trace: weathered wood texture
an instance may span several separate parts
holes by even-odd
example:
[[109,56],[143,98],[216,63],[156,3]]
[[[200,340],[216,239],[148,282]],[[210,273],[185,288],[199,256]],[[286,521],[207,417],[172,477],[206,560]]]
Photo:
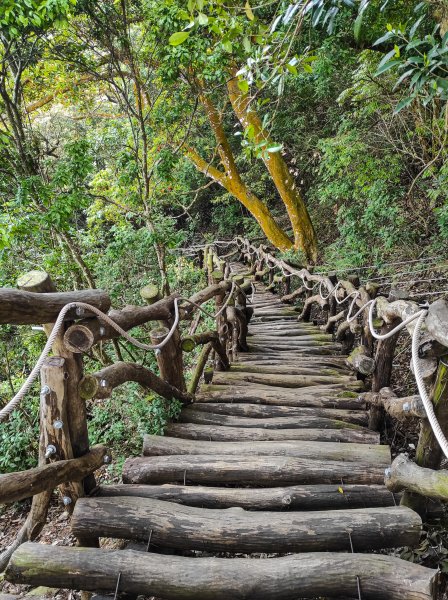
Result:
[[410,492],[414,492],[425,497],[440,499],[447,503],[448,499],[448,470],[434,470],[418,466],[405,455],[399,455],[394,460],[390,468],[386,473],[385,482],[389,490],[397,492],[405,490]]
[[[54,322],[64,306],[72,302],[83,302],[91,305],[106,313],[110,307],[110,299],[107,293],[101,290],[90,290],[70,292],[39,293],[23,291],[7,288],[0,288],[0,324],[8,324],[27,325]],[[76,308],[67,313],[66,320],[73,320],[76,316]]]
[[75,535],[82,537],[99,536],[147,541],[151,532],[151,544],[181,549],[195,549],[212,551],[253,552],[303,552],[325,550],[350,550],[349,529],[354,549],[358,551],[418,543],[421,532],[421,518],[413,511],[404,507],[375,508],[281,513],[269,513],[245,511],[241,508],[219,509],[203,509],[195,507],[177,505],[159,500],[135,497],[107,498],[81,498],[77,503],[72,519],[72,529]]
[[[73,452],[68,421],[67,373],[65,358],[54,356],[46,359],[41,368],[40,423],[40,453],[48,463],[55,460],[62,461],[73,459]],[[68,498],[72,501],[68,506],[69,513],[78,498],[83,495],[83,488],[79,480],[70,481],[66,480],[60,487],[62,497]],[[45,489],[54,489],[55,485],[46,487],[38,491],[45,491]]]
[[368,422],[368,416],[366,412],[361,410],[350,410],[338,408],[301,407],[287,406],[265,405],[246,403],[231,402],[213,403],[205,403],[195,402],[191,407],[196,411],[221,415],[237,416],[253,418],[263,418],[267,419],[279,417],[284,417],[297,418],[310,416],[321,417],[331,419],[337,419],[349,423],[367,426]]
[[108,450],[105,446],[100,445],[92,447],[88,453],[79,458],[68,460],[63,460],[23,471],[0,475],[0,504],[18,501],[48,490],[52,490],[61,483],[73,481],[80,481],[103,465],[108,454]]
[[334,389],[330,387],[314,386],[310,389],[289,390],[284,388],[280,390],[273,389],[267,386],[227,386],[210,384],[212,385],[202,385],[200,390],[196,397],[197,402],[218,403],[222,402],[255,403],[261,405],[332,408],[366,410],[366,401],[356,392],[349,391],[345,392],[338,388]]
[[138,383],[144,387],[150,389],[166,399],[176,398],[188,405],[192,400],[192,396],[184,391],[179,390],[179,389],[163,380],[149,369],[141,365],[127,362],[117,362],[112,365],[108,366],[86,378],[80,382],[80,389],[84,398],[106,398],[110,396],[115,388],[129,381],[133,381]]
[[281,429],[304,428],[339,429],[345,428],[363,430],[363,426],[344,421],[341,419],[329,418],[311,415],[306,416],[259,418],[242,417],[211,413],[198,410],[191,408],[182,409],[179,419],[182,422],[201,424],[227,426],[231,427],[252,428]]
[[145,435],[143,443],[143,455],[148,456],[209,454],[213,455],[232,456],[248,455],[255,456],[292,456],[306,458],[312,458],[316,460],[338,460],[352,462],[370,462],[381,465],[389,465],[391,461],[390,450],[388,446],[332,442],[291,441],[231,442],[219,442],[191,440],[172,437],[152,435]]
[[175,437],[194,439],[222,441],[243,441],[252,440],[256,441],[283,440],[337,441],[371,444],[379,443],[380,437],[379,433],[370,430],[342,429],[318,429],[314,428],[298,429],[275,429],[249,428],[222,426],[210,426],[201,424],[185,423],[170,423],[165,428],[165,434]]
[[275,484],[286,485],[323,483],[327,484],[340,482],[351,483],[369,483],[380,484],[384,482],[384,466],[370,463],[350,462],[327,460],[323,462],[306,458],[266,456],[239,456],[187,455],[179,456],[140,457],[127,459],[123,467],[123,483],[177,483],[181,482],[200,483],[225,483],[267,486]]
[[95,495],[103,497],[112,497],[133,496],[158,499],[193,506],[208,508],[224,508],[239,507],[249,510],[313,510],[359,508],[383,506],[395,506],[394,495],[385,486],[377,485],[343,485],[339,484],[327,485],[309,485],[268,488],[240,488],[175,485],[177,484],[150,485],[122,484],[101,486],[96,490]]
[[62,588],[74,588],[88,590],[100,589],[114,591],[116,587],[117,573],[121,572],[120,585],[122,591],[173,600],[229,600],[229,598],[267,600],[295,600],[298,598],[322,596],[353,598],[357,596],[357,578],[358,576],[364,600],[435,600],[439,572],[394,557],[375,554],[311,553],[261,560],[245,559],[191,558],[171,556],[169,562],[166,556],[129,550],[103,550],[60,547],[56,556],[52,547],[38,544],[25,544],[16,552],[7,572],[7,577],[11,582],[38,585],[49,582]]
[[[64,336],[64,343],[68,349],[74,352],[88,352],[96,343],[119,337],[121,336],[114,328],[107,324],[96,318],[82,320],[68,328]],[[171,312],[174,306],[175,293],[149,306],[135,306],[131,305],[127,306],[121,310],[112,310],[107,314],[116,324],[126,331],[150,321],[167,320],[171,317]]]

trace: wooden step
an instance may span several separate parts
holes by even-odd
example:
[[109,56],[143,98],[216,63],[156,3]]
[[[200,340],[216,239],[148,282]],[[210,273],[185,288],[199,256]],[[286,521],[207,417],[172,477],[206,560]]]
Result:
[[264,354],[277,356],[281,355],[291,357],[295,357],[299,359],[304,356],[331,356],[340,351],[342,346],[335,344],[331,345],[329,344],[325,345],[306,347],[299,349],[301,350],[284,347],[275,346],[271,343],[269,346],[259,345],[250,342],[248,345],[250,351],[255,354]]
[[251,403],[265,405],[301,407],[335,408],[359,410],[367,410],[366,401],[355,392],[345,392],[341,389],[324,386],[314,386],[304,389],[284,389],[279,390],[270,386],[255,385],[247,386],[203,384],[200,391],[196,396],[197,402],[219,403],[224,402]]
[[230,442],[219,442],[191,440],[172,437],[146,434],[143,441],[143,456],[193,455],[238,456],[244,455],[255,456],[286,456],[306,458],[317,460],[334,460],[338,461],[372,463],[388,467],[391,463],[390,447],[383,445],[376,445],[330,442],[292,441]]
[[339,419],[315,416],[287,417],[259,418],[242,417],[203,412],[192,407],[183,409],[179,416],[179,421],[189,423],[226,426],[232,427],[251,428],[284,429],[289,429],[300,428],[305,429],[309,428],[328,429],[355,429],[361,431],[369,431],[360,425],[349,423]]
[[135,497],[97,497],[93,498],[80,498],[76,503],[71,522],[72,534],[83,539],[106,537],[147,541],[151,534],[151,542],[156,547],[160,546],[185,550],[203,550],[215,552],[260,552],[271,553],[351,550],[351,544],[356,551],[402,546],[415,546],[419,541],[421,533],[421,520],[417,513],[406,507],[398,507],[296,512],[280,512],[246,511],[241,508],[217,509],[205,509],[181,505],[154,499]]
[[349,462],[330,460],[322,461],[297,457],[261,456],[220,456],[208,455],[183,455],[128,458],[124,463],[122,477],[124,483],[152,484],[163,483],[237,484],[267,486],[283,485],[344,483],[349,484],[384,484],[384,466],[367,462]]
[[348,368],[343,365],[331,366],[320,366],[316,364],[275,365],[251,364],[232,363],[230,369],[229,373],[252,373],[256,374],[297,375],[303,376],[306,375],[331,376],[336,376],[352,374]]
[[370,444],[379,444],[380,434],[367,429],[358,430],[354,429],[318,429],[314,428],[304,429],[271,429],[216,426],[188,423],[169,423],[164,430],[166,435],[191,439],[196,439],[222,441],[239,441],[252,440],[256,441],[295,440],[350,442]]
[[239,385],[254,384],[259,384],[282,388],[299,388],[310,387],[316,385],[325,385],[340,386],[344,388],[358,389],[361,383],[352,376],[342,375],[298,375],[240,372],[225,371],[223,372],[215,372],[213,376],[213,384],[226,385],[235,384]]
[[223,402],[219,403],[206,403],[196,402],[191,405],[194,411],[224,415],[254,418],[269,418],[286,417],[290,418],[313,417],[320,417],[330,419],[337,419],[344,422],[367,426],[369,418],[367,412],[362,410],[353,410],[337,408],[299,407],[268,405],[263,405],[252,403],[239,403],[235,402],[227,403]]
[[308,485],[270,488],[236,488],[224,487],[190,486],[171,484],[156,485],[121,484],[99,486],[95,492],[95,496],[107,497],[124,496],[132,496],[152,498],[193,506],[205,508],[224,508],[239,507],[249,510],[318,510],[394,506],[400,502],[384,485]]
[[32,585],[48,582],[61,588],[74,588],[93,591],[99,589],[112,592],[116,589],[118,574],[120,572],[120,591],[128,593],[153,597],[162,597],[166,600],[255,600],[296,600],[302,598],[337,596],[345,598],[358,598],[358,583],[362,591],[362,600],[435,600],[439,578],[438,572],[391,556],[377,554],[323,553],[309,553],[257,560],[249,558],[197,558],[161,555],[130,550],[103,550],[95,548],[57,547],[34,543],[24,543],[14,554],[6,574],[7,580],[17,583]]

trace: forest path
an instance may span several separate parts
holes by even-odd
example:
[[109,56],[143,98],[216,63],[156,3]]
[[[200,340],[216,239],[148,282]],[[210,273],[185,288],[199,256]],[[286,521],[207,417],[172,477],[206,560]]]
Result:
[[386,554],[363,553],[419,544],[422,522],[415,512],[399,505],[399,501],[384,485],[384,471],[391,461],[389,446],[380,445],[379,434],[369,429],[367,407],[358,394],[361,384],[347,367],[338,345],[315,325],[297,321],[297,313],[259,283],[253,299],[254,314],[249,327],[249,352],[241,354],[228,372],[215,372],[212,384],[202,385],[194,404],[182,410],[179,421],[166,427],[165,436],[145,435],[142,456],[125,461],[122,485],[100,486],[95,497],[78,499],[72,519],[72,531],[79,539],[116,538],[134,541],[124,550],[49,547],[35,544],[22,545],[24,562],[42,570],[42,584],[66,587],[68,579],[76,589],[119,591],[171,600],[290,599],[323,597],[421,600],[436,597],[437,572]]

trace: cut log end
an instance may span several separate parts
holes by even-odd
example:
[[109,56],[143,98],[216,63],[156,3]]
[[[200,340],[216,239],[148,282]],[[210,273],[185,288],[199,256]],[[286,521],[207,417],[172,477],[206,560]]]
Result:
[[79,324],[75,324],[68,329],[64,335],[64,344],[67,350],[76,353],[84,353],[89,351],[95,343],[95,339],[93,333],[88,327]]
[[149,305],[150,305],[161,299],[161,296],[157,285],[153,284],[149,284],[140,289],[140,294],[143,300]]

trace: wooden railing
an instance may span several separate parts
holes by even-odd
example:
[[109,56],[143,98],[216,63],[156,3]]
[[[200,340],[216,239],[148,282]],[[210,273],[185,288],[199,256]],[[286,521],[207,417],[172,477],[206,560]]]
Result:
[[[71,302],[83,302],[103,312],[126,333],[138,326],[155,322],[149,334],[153,345],[168,341],[156,354],[159,373],[137,364],[120,361],[93,373],[84,373],[83,355],[97,348],[100,343],[113,342],[122,335],[111,324],[87,309],[69,311],[53,345],[52,356],[46,359],[41,370],[39,465],[35,469],[0,476],[0,504],[34,496],[30,513],[16,540],[0,557],[0,572],[4,569],[13,551],[24,541],[34,539],[44,525],[52,492],[57,487],[66,509],[71,511],[78,497],[91,493],[96,486],[94,471],[112,459],[105,446],[90,447],[87,428],[86,400],[108,397],[115,388],[131,380],[167,399],[177,398],[185,405],[192,402],[201,376],[210,382],[212,370],[227,370],[239,352],[248,350],[247,331],[252,312],[250,297],[253,285],[262,280],[268,288],[281,294],[284,302],[296,305],[298,320],[309,321],[319,315],[322,331],[333,334],[347,356],[347,363],[362,378],[371,382],[370,391],[363,396],[370,405],[370,426],[378,430],[382,428],[385,413],[401,420],[411,417],[420,419],[421,429],[415,464],[399,456],[386,473],[386,482],[392,490],[407,490],[402,501],[424,514],[426,505],[423,495],[448,500],[448,473],[439,470],[442,454],[419,396],[396,398],[390,387],[398,331],[386,339],[377,341],[372,333],[369,302],[375,300],[376,315],[373,325],[383,334],[389,334],[422,308],[410,300],[383,296],[377,283],[362,283],[355,274],[339,281],[335,273],[317,274],[280,259],[265,244],[255,245],[242,237],[223,245],[210,244],[196,249],[208,279],[208,286],[185,300],[175,294],[161,299],[155,286],[145,286],[140,293],[147,304],[110,310],[110,297],[103,291],[57,292],[47,273],[33,272],[20,278],[17,289],[0,289],[0,322],[21,325],[42,324],[48,336],[61,310]],[[441,298],[429,306],[426,318],[426,331],[419,344],[420,362],[437,416],[444,432],[448,431],[448,373],[444,358],[448,353],[448,302]],[[214,300],[214,315],[207,309],[206,313],[215,318],[216,329],[197,333],[204,303]],[[184,367],[184,353],[202,347],[187,390]],[[232,258],[247,264],[247,273],[235,275],[229,265]],[[405,325],[412,335],[415,325],[413,320]],[[86,545],[92,541],[79,540]]]
[[[18,282],[19,289],[0,289],[0,324],[30,325],[41,324],[49,337],[60,312],[67,304],[81,302],[94,308],[73,309],[68,312],[52,347],[52,355],[44,361],[40,371],[40,434],[38,467],[26,471],[0,475],[0,504],[20,500],[33,495],[32,508],[14,543],[0,557],[0,572],[4,570],[12,553],[20,544],[37,536],[44,525],[52,492],[57,486],[63,504],[70,513],[78,498],[91,492],[97,486],[93,473],[104,464],[111,462],[111,454],[104,445],[90,448],[87,425],[86,400],[107,398],[117,386],[133,381],[169,400],[175,398],[185,405],[191,403],[199,381],[209,361],[215,370],[227,370],[237,352],[246,348],[247,323],[251,314],[246,295],[251,289],[251,284],[229,278],[229,265],[210,248],[204,258],[204,266],[209,285],[187,299],[181,299],[177,293],[161,299],[156,286],[145,286],[140,292],[147,306],[127,306],[120,310],[110,310],[111,303],[108,294],[100,289],[72,292],[57,292],[48,274],[35,271],[22,276]],[[126,333],[135,327],[149,323],[155,323],[150,332],[151,344],[158,345],[167,340],[163,348],[155,351],[159,374],[139,364],[119,361],[93,373],[84,373],[83,355],[93,350],[100,344],[116,340],[121,335],[111,324],[95,314],[94,309],[100,310]],[[214,299],[216,330],[197,333],[202,312],[215,317],[201,305]],[[202,347],[188,390],[186,385],[183,353]],[[175,312],[180,319],[176,325]]]
[[[246,239],[238,238],[235,243],[239,253],[237,258],[245,263],[254,280],[264,281],[272,291],[280,293],[284,302],[297,304],[298,320],[309,321],[318,317],[323,331],[333,333],[335,340],[341,343],[347,363],[370,388],[363,396],[370,406],[370,427],[378,431],[383,430],[385,414],[403,421],[410,418],[420,418],[420,433],[416,451],[415,464],[401,454],[385,472],[385,482],[393,492],[406,490],[402,502],[424,515],[428,504],[423,496],[448,501],[448,471],[439,471],[443,455],[419,395],[398,399],[390,388],[396,347],[400,331],[398,327],[406,322],[406,328],[412,337],[417,320],[407,321],[422,312],[422,305],[404,297],[397,300],[392,293],[385,297],[378,282],[362,282],[356,272],[343,279],[338,279],[336,272],[315,274],[311,268],[298,267],[276,257],[275,252],[264,244],[255,245]],[[418,362],[438,421],[444,434],[448,437],[448,331],[448,301],[442,297],[434,302],[423,306],[427,311],[423,334],[418,341]],[[372,333],[372,325],[382,337],[397,331],[385,339],[376,340]],[[374,319],[369,318],[371,300],[375,300],[376,315]],[[359,316],[347,318],[350,312]]]

